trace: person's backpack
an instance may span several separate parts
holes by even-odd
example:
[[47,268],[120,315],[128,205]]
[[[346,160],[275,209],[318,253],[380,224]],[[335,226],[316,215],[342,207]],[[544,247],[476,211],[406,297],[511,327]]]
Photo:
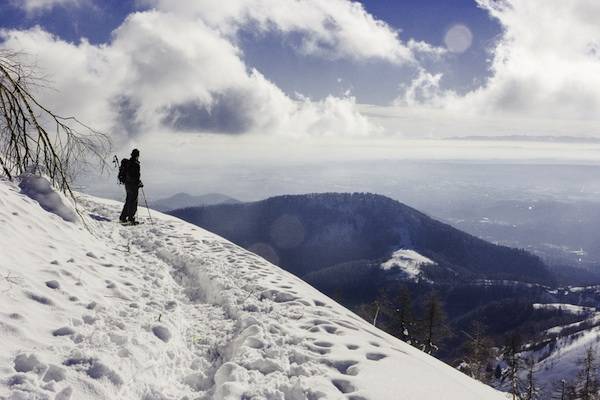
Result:
[[127,179],[128,168],[129,160],[124,158],[125,159],[122,159],[120,164],[118,176],[118,180],[120,184],[125,184]]

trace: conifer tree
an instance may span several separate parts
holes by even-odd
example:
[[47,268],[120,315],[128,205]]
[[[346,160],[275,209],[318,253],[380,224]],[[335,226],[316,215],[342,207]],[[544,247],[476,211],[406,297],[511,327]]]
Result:
[[388,332],[409,344],[416,345],[415,330],[415,319],[414,317],[410,291],[407,287],[403,286],[399,288],[396,296],[391,298],[386,294],[383,298],[384,311],[388,320]]
[[480,321],[474,321],[472,325],[468,339],[465,345],[465,352],[466,372],[473,378],[485,383],[489,383],[492,378],[492,370],[488,368],[490,360],[494,354],[493,341],[485,335],[485,327]]
[[513,334],[507,339],[502,356],[507,364],[507,367],[503,374],[503,381],[508,381],[508,385],[510,389],[510,393],[512,396],[512,400],[521,400],[522,390],[522,382],[520,376],[523,364],[520,354],[521,348],[521,337],[517,334]]
[[531,355],[526,362],[527,369],[526,386],[524,391],[523,400],[537,400],[541,399],[541,395],[542,391],[537,385],[535,373],[535,360]]
[[423,316],[421,320],[420,334],[421,349],[428,354],[433,354],[439,350],[439,346],[444,339],[450,335],[450,329],[448,328],[446,315],[441,302],[436,292],[432,291],[427,297],[424,304]]
[[551,397],[551,400],[576,400],[577,396],[575,386],[574,384],[562,378],[561,380],[553,384],[553,389]]
[[598,377],[598,365],[595,350],[592,346],[588,347],[584,356],[579,362],[580,370],[577,376],[576,386],[577,398],[581,400],[598,400],[599,398],[598,394],[600,387],[600,383]]

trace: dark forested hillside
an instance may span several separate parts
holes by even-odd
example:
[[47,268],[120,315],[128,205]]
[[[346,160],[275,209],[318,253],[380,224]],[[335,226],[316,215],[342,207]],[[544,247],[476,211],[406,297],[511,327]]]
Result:
[[524,251],[496,245],[477,238],[433,219],[418,211],[399,202],[383,196],[365,193],[326,193],[318,194],[280,196],[253,203],[230,204],[174,210],[172,214],[222,236],[245,248],[252,250],[300,277],[342,264],[354,262],[371,269],[387,259],[393,251],[401,248],[413,249],[436,262],[439,267],[431,270],[439,279],[465,281],[476,279],[512,280],[544,284],[553,284],[553,277],[539,258]]

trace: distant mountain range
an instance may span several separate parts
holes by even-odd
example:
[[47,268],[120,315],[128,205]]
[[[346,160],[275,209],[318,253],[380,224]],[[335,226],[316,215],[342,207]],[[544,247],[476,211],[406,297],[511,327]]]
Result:
[[546,142],[569,143],[600,143],[600,138],[594,137],[572,136],[559,136],[537,135],[507,135],[505,136],[471,136],[449,137],[444,140],[460,140],[483,141],[511,141],[534,142]]
[[221,204],[232,204],[239,203],[239,201],[226,195],[218,193],[213,193],[197,196],[184,193],[177,193],[175,195],[162,199],[151,202],[150,207],[159,211],[164,212],[189,207],[194,207]]
[[252,250],[300,277],[309,277],[311,283],[328,275],[337,276],[351,270],[356,275],[357,269],[370,274],[397,274],[399,268],[386,270],[378,267],[391,258],[393,253],[400,249],[410,249],[433,261],[421,270],[420,278],[436,282],[469,282],[477,279],[508,280],[551,285],[555,281],[544,263],[537,257],[525,251],[489,243],[431,218],[416,210],[390,198],[368,193],[326,193],[317,194],[280,196],[253,203],[225,204],[176,210],[172,214],[218,234],[245,248]]

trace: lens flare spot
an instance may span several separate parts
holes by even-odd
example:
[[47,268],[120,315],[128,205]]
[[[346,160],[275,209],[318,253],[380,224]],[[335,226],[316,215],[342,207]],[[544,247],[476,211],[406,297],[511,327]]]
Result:
[[444,42],[447,48],[450,52],[457,53],[463,53],[471,47],[473,39],[473,35],[470,29],[466,26],[462,24],[458,24],[451,27],[446,33],[444,38]]

